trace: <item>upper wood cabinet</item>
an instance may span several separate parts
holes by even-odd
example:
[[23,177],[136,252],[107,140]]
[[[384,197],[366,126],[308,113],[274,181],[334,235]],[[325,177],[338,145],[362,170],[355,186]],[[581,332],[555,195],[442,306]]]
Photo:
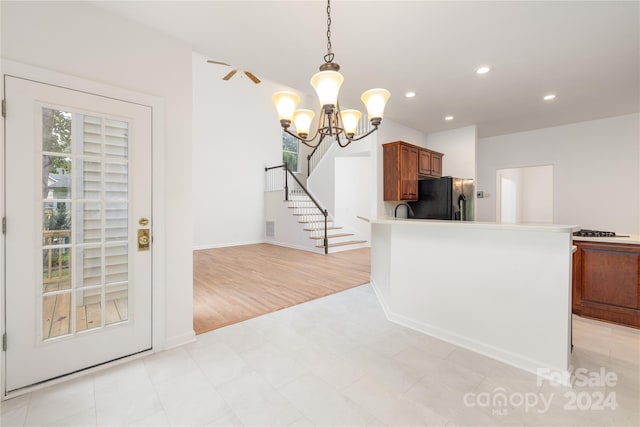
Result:
[[442,162],[443,154],[435,152],[431,152],[431,172],[430,176],[437,177],[442,177]]
[[400,150],[400,200],[418,200],[418,184],[417,180],[418,170],[418,151],[416,148],[404,145],[400,145]]
[[398,141],[391,143],[383,144],[384,194],[384,200],[395,201],[409,201],[418,199],[418,147]]
[[443,154],[422,148],[419,148],[419,157],[418,174],[425,177],[442,177],[442,160]]
[[418,177],[440,177],[442,173],[442,158],[443,154],[429,150],[401,141],[383,144],[384,194],[384,201],[413,201],[418,200]]
[[423,149],[419,150],[419,160],[418,173],[421,175],[430,175],[432,166],[431,163],[432,159],[431,152]]

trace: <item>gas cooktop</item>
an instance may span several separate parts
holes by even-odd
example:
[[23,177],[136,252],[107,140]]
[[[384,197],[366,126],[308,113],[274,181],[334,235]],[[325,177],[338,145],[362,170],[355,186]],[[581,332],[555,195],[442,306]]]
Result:
[[582,229],[573,233],[573,236],[584,237],[616,237],[616,233],[614,232],[607,231],[593,230]]

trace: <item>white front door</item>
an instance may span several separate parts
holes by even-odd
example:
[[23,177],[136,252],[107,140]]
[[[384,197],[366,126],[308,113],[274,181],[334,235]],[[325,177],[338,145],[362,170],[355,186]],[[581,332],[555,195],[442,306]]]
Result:
[[6,393],[34,384],[147,350],[151,348],[151,205],[151,107],[5,75],[5,96],[7,100],[5,154],[6,233],[5,237],[6,307]]

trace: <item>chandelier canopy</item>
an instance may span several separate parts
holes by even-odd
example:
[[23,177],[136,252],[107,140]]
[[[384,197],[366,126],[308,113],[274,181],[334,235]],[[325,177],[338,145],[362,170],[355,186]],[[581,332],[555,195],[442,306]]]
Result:
[[[335,137],[340,147],[345,147],[352,142],[364,138],[377,130],[383,118],[385,105],[390,96],[390,92],[385,89],[378,88],[368,90],[362,94],[361,99],[365,105],[372,128],[366,133],[356,136],[357,127],[362,115],[360,111],[353,109],[341,110],[338,101],[338,94],[344,78],[339,72],[340,66],[333,62],[334,55],[332,51],[331,38],[331,11],[330,0],[327,0],[327,53],[324,57],[324,62],[319,68],[319,72],[312,76],[310,83],[315,90],[322,108],[320,114],[317,128],[310,137],[310,128],[315,115],[313,111],[306,109],[296,109],[301,97],[292,92],[284,91],[274,93],[272,99],[276,107],[281,125],[284,131],[309,147],[317,147],[326,136]],[[295,128],[295,133],[289,130],[293,121]],[[318,141],[314,142],[319,135]]]

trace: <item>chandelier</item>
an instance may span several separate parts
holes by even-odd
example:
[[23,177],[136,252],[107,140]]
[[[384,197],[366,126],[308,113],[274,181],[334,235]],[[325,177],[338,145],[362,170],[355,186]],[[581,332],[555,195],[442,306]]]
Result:
[[[296,109],[301,97],[292,92],[284,91],[274,93],[272,99],[276,107],[281,125],[284,131],[306,145],[313,148],[319,145],[325,137],[335,137],[340,147],[345,147],[354,141],[362,139],[376,131],[381,123],[386,103],[390,96],[390,92],[385,89],[378,88],[368,90],[362,94],[361,99],[365,105],[372,128],[366,133],[356,136],[357,127],[361,117],[361,112],[354,109],[341,110],[338,101],[338,93],[344,79],[339,72],[340,66],[333,62],[334,55],[332,51],[331,36],[331,11],[330,0],[327,0],[327,53],[324,57],[324,62],[319,68],[319,72],[312,76],[310,83],[315,90],[322,107],[318,121],[318,126],[313,135],[309,135],[312,122],[315,115],[313,111],[305,109]],[[292,121],[295,126],[295,134],[290,129]],[[313,142],[319,136],[318,142]]]

